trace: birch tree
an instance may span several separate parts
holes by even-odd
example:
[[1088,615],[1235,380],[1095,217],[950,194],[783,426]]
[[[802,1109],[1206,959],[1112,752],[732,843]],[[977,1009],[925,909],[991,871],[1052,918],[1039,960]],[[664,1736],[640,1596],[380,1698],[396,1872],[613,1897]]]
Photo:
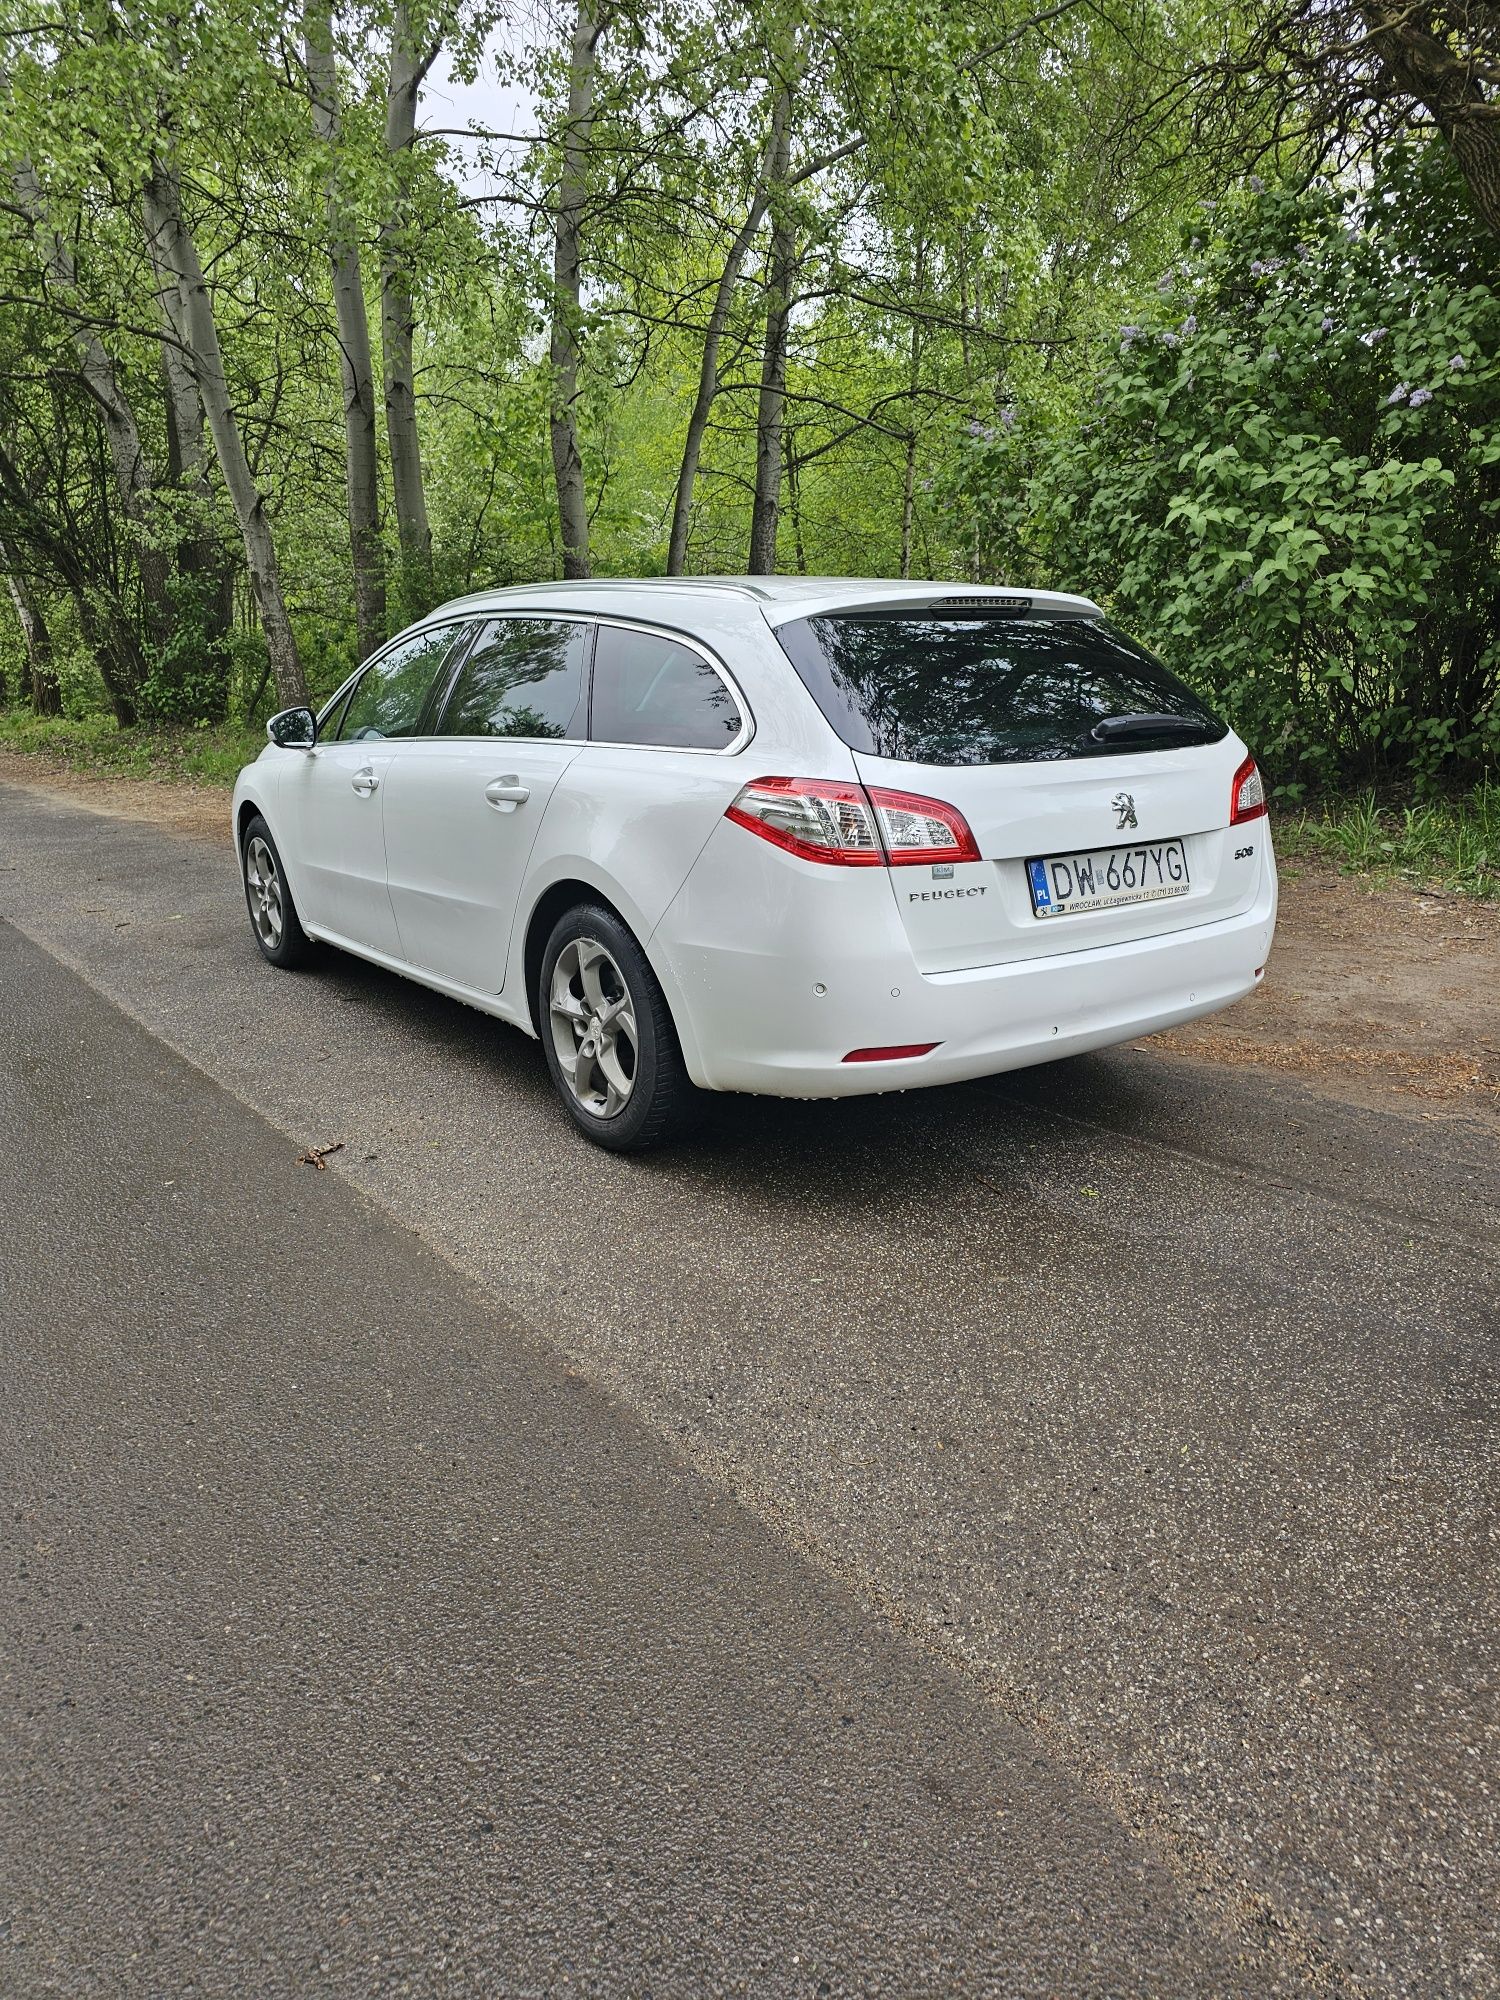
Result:
[[221,472],[243,540],[251,587],[258,610],[279,702],[285,707],[306,703],[308,691],[296,639],[287,611],[269,513],[247,457],[228,382],[214,310],[196,241],[183,216],[179,172],[168,159],[155,158],[143,192],[142,208],[154,265],[172,275],[181,299],[183,349],[197,385]]
[[[355,224],[343,191],[347,169],[340,155],[341,119],[330,0],[311,0],[304,15],[304,53],[314,133],[325,154],[323,175],[328,259],[336,321],[344,412],[347,504],[359,655],[366,658],[384,638],[386,610],[384,555],[380,531],[377,419],[369,327]],[[406,346],[397,430],[409,422],[411,433],[407,448],[415,464],[417,528],[413,559],[425,562],[430,545],[415,428],[409,313],[404,320]],[[403,458],[402,480],[410,478],[410,464]]]
[[381,228],[382,332],[385,408],[392,488],[408,610],[429,608],[432,588],[432,543],[415,399],[414,344],[415,329],[414,226],[410,188],[419,91],[442,47],[439,38],[420,46],[416,22],[405,0],[396,0],[392,18],[385,114],[385,143],[392,174],[391,208]]
[[581,234],[587,189],[587,162],[593,119],[598,48],[608,15],[591,0],[578,0],[571,36],[566,103],[553,220],[553,280],[549,337],[549,359],[552,372],[549,433],[557,501],[564,578],[586,578],[590,575],[589,524],[578,430],[579,371],[582,315]]

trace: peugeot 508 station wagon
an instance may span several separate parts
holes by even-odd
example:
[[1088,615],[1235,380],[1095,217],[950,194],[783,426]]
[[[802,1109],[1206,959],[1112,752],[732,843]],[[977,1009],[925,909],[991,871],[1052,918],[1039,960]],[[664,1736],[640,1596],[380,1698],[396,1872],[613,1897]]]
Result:
[[1186,687],[1081,597],[940,584],[801,578],[594,581],[490,591],[446,604],[361,666],[320,712],[285,710],[234,790],[234,831],[255,938],[267,960],[289,967],[318,939],[361,955],[538,1035],[562,1102],[587,1138],[619,1150],[647,1147],[681,1124],[698,1088],[824,1098],[953,1082],[1091,1050],[1201,1016],[1239,1000],[1261,978],[1273,936],[1277,889],[1262,780],[1243,743]]

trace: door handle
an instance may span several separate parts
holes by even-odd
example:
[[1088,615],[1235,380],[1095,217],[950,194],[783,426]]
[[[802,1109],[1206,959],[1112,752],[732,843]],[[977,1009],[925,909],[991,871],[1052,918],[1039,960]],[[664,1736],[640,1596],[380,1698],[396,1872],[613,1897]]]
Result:
[[352,789],[359,795],[368,797],[378,789],[379,781],[372,768],[367,766],[359,770],[351,780]]
[[502,811],[512,810],[529,799],[529,789],[514,775],[506,775],[493,781],[484,788],[484,795],[488,803]]

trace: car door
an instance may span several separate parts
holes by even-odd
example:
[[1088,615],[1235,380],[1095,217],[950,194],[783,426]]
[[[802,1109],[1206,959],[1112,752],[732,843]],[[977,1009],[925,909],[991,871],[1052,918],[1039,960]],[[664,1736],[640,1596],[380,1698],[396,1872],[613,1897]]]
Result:
[[386,774],[385,845],[388,889],[405,961],[439,978],[490,995],[502,990],[517,899],[533,843],[557,780],[580,751],[586,731],[591,624],[582,618],[514,615],[489,619],[459,666],[432,732],[405,746]]
[[352,689],[328,735],[287,769],[280,800],[300,909],[308,926],[336,941],[392,957],[401,957],[400,940],[388,889],[383,827],[384,791],[394,761],[411,747],[439,676],[467,623],[446,621],[400,639],[370,663]]

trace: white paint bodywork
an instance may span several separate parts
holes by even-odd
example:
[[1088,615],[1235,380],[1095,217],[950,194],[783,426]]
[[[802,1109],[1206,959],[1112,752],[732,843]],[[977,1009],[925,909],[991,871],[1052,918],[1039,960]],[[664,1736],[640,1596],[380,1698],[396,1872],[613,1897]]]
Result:
[[[774,638],[776,625],[828,610],[1014,594],[939,584],[799,578],[540,585],[480,594],[439,608],[424,625],[510,610],[651,625],[693,643],[726,672],[748,713],[748,734],[727,753],[524,739],[418,737],[264,750],[236,782],[235,828],[255,809],[269,821],[306,931],[534,1032],[525,978],[537,906],[569,884],[609,901],[639,940],[667,996],[692,1080],[705,1087],[801,1096],[847,1096],[978,1077],[1129,1039],[1227,1007],[1252,989],[1269,954],[1276,912],[1276,874],[1267,819],[1228,828],[1230,779],[1247,752],[1233,734],[1215,745],[1032,765],[933,767],[855,755],[835,734]],[[881,783],[943,799],[965,814],[983,855],[940,884],[975,893],[939,896],[929,866],[846,868],[802,860],[723,818],[744,784],[767,774]],[[1193,888],[1182,898],[1038,921],[1031,913],[1023,860],[1118,842],[1110,798],[1124,785],[1135,798],[1140,840],[1184,838]],[[937,1042],[918,1059],[846,1065],[852,1048]],[[1027,591],[1035,609],[1098,610],[1085,600]],[[525,802],[493,805],[484,790],[499,779],[526,789]]]

